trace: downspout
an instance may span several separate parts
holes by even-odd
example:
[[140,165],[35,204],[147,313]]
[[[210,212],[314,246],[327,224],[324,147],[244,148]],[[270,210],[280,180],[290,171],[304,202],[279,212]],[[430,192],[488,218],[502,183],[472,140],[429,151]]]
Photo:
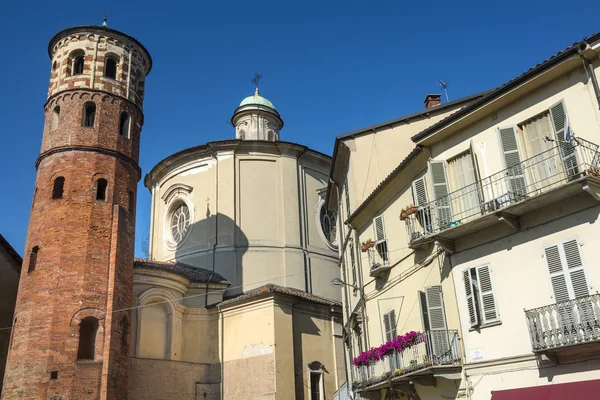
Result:
[[[358,273],[360,299],[362,304],[361,311],[362,318],[364,323],[365,343],[366,348],[370,348],[369,328],[367,323],[366,304],[366,299],[364,290],[362,270],[362,258],[355,255],[357,261]],[[349,230],[354,231],[355,251],[359,248],[358,246],[360,243],[358,233],[356,229],[348,222],[345,223],[351,229]]]
[[588,58],[585,54],[585,50],[591,47],[585,42],[580,42],[578,49],[579,56],[583,59],[584,68],[587,74],[591,77],[592,83],[597,102],[598,107],[600,110],[600,89],[594,70],[592,60]]
[[[308,205],[303,201],[304,214],[299,209],[299,217],[301,220],[300,226],[301,228],[301,244],[303,255],[304,265],[305,287],[305,292],[312,293],[312,283],[311,281],[312,277],[309,270],[309,266],[307,246],[306,247],[307,239],[307,222],[306,218],[308,211]],[[302,198],[306,199],[305,193],[306,189],[303,181],[300,181],[300,167],[299,163],[302,157],[306,152],[308,148],[306,146],[302,151],[297,158],[298,186],[302,191]]]
[[213,246],[212,268],[212,272],[206,284],[205,299],[205,307],[208,306],[208,301],[209,285],[213,278],[215,274],[216,266],[216,250],[218,243],[218,223],[219,219],[218,208],[218,204],[219,200],[218,196],[219,192],[218,188],[219,178],[219,164],[217,156],[210,145],[208,143],[207,147],[212,157],[215,161],[215,222],[215,238]]
[[[347,240],[344,240],[344,242],[340,242],[340,266],[342,270],[342,276],[345,280],[345,265],[343,261],[344,257],[345,247],[347,243]],[[349,322],[350,318],[349,302],[348,297],[348,286],[344,286],[343,289],[345,304],[347,322]],[[329,181],[335,188],[337,193],[338,203],[338,214],[340,210],[340,191],[339,187],[331,177]],[[343,229],[341,218],[337,218],[339,232],[341,236]],[[350,368],[350,379],[349,386],[353,381],[354,377],[352,368]],[[350,359],[352,360],[353,353],[352,348],[352,342],[349,347],[349,351]],[[347,368],[347,363],[345,355],[344,358],[345,367]],[[345,324],[343,324],[343,329],[345,329]],[[346,369],[347,373],[348,378],[348,369]],[[343,343],[344,348],[346,343]]]

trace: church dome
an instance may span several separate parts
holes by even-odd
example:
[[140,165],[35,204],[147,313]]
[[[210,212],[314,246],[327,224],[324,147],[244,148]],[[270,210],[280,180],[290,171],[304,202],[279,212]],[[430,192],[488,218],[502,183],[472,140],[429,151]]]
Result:
[[249,105],[258,105],[268,107],[274,110],[276,110],[273,104],[267,99],[259,95],[258,89],[256,89],[255,93],[253,96],[249,96],[243,99],[239,106],[240,107],[246,106]]

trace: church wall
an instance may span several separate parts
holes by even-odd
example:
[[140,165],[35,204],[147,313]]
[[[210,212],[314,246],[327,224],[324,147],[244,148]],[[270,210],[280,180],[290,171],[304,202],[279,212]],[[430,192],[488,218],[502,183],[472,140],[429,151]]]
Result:
[[132,357],[130,361],[128,393],[128,400],[163,400],[167,399],[190,400],[200,399],[205,400],[220,400],[220,364],[209,364],[191,363],[179,361],[157,360],[143,359]]
[[219,363],[218,332],[218,314],[215,309],[197,309],[189,308],[184,312],[183,327],[183,345],[182,360],[191,362],[214,363]]
[[[215,149],[218,165],[212,157],[203,152],[193,161],[177,164],[156,183],[153,190],[152,255],[157,260],[175,260],[194,266],[216,271],[232,283],[225,296],[230,297],[270,282],[303,290],[318,290],[313,293],[336,300],[341,294],[328,284],[338,272],[336,248],[326,243],[321,230],[319,218],[322,190],[326,185],[329,162],[326,157],[308,151],[300,156],[302,148],[292,144],[239,142],[228,147]],[[173,202],[185,201],[191,212],[192,221],[189,233],[178,246],[169,245],[170,225],[169,215]],[[215,248],[215,238],[218,225],[218,241]],[[218,173],[218,192],[215,182]],[[180,186],[188,188],[172,190]],[[324,280],[315,283],[315,278]]]

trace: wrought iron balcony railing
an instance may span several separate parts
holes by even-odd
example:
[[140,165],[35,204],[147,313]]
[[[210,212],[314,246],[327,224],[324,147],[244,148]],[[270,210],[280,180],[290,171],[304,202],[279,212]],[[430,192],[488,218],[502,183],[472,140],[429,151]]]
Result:
[[378,242],[374,246],[367,249],[367,253],[370,267],[370,273],[372,277],[390,268],[387,246],[387,241],[383,240]]
[[409,216],[406,221],[409,242],[439,233],[462,224],[467,223],[488,214],[495,213],[514,204],[519,203],[587,175],[600,178],[600,156],[598,145],[578,137],[569,143],[561,142],[550,149],[499,172],[489,176],[419,207],[417,212]]
[[549,305],[525,311],[533,352],[541,352],[552,349],[597,341],[600,341],[600,294],[592,295]]
[[365,366],[353,366],[354,370],[355,387],[361,386],[365,388],[388,379],[401,379],[402,376],[433,367],[460,365],[460,355],[457,330],[431,330],[418,335],[413,346],[386,356],[377,361]]

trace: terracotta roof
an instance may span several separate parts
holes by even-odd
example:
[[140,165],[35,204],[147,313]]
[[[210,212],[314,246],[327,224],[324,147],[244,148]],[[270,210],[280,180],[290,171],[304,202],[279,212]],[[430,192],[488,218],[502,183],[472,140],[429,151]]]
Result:
[[135,258],[134,263],[134,268],[155,269],[173,273],[184,277],[193,282],[203,282],[208,283],[231,284],[226,279],[217,273],[213,273],[206,269],[193,267],[180,262],[169,262],[150,260],[149,259]]
[[0,247],[5,249],[9,256],[14,260],[13,267],[14,269],[20,273],[21,269],[21,266],[23,261],[21,257],[8,242],[0,233]]
[[600,33],[596,33],[578,42],[576,42],[549,58],[531,68],[525,72],[500,86],[488,92],[479,99],[450,115],[415,135],[411,139],[416,142],[429,136],[439,129],[456,120],[483,105],[536,75],[568,58],[573,55],[578,53],[579,47],[582,44],[593,42],[600,39]]
[[237,297],[221,302],[219,306],[230,304],[272,293],[277,293],[295,297],[315,303],[332,306],[340,306],[341,303],[333,300],[327,299],[296,289],[283,287],[275,284],[267,284],[243,294]]
[[411,162],[422,150],[422,146],[416,146],[402,161],[386,178],[379,183],[379,184],[349,217],[348,220],[351,220],[362,211],[375,196],[380,192]]

